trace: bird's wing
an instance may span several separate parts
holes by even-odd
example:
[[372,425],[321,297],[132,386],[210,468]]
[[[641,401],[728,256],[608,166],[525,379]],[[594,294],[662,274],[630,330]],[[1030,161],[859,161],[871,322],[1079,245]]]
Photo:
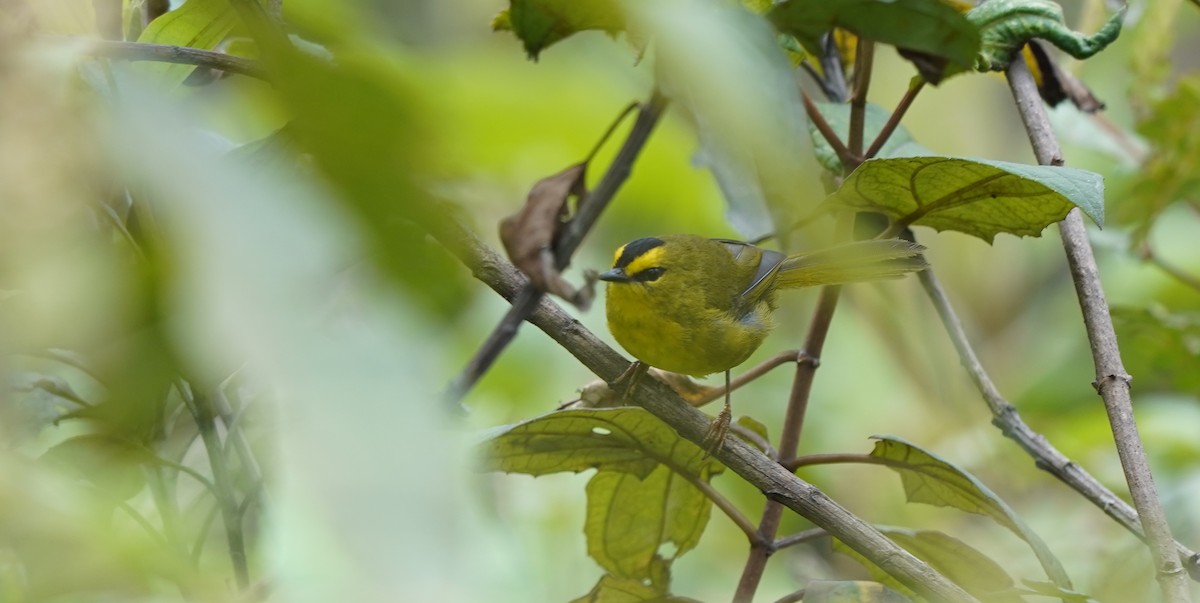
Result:
[[723,244],[733,256],[735,262],[748,264],[756,262],[756,270],[746,286],[739,294],[739,298],[744,301],[746,307],[753,307],[769,290],[775,275],[787,256],[781,252],[765,249],[740,241],[725,239],[713,239]]

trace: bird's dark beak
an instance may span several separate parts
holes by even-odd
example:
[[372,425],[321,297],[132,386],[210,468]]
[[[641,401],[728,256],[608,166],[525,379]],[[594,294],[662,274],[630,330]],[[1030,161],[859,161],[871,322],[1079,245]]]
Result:
[[615,268],[598,275],[599,280],[610,282],[629,282],[632,280],[625,272],[622,268]]

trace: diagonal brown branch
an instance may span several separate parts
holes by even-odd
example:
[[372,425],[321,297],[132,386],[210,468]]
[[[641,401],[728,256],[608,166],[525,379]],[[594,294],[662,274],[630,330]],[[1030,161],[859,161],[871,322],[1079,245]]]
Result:
[[[811,485],[790,473],[777,462],[736,438],[729,438],[714,456],[761,491],[770,499],[792,509],[863,555],[903,583],[933,601],[974,603],[976,599],[901,548]],[[527,281],[515,268],[447,215],[438,215],[424,225],[432,235],[462,261],[475,276],[510,301],[518,296]],[[599,377],[611,382],[629,367],[628,362],[550,300],[542,299],[529,316],[530,320]],[[711,424],[710,418],[680,399],[666,384],[649,378],[639,385],[638,403],[692,442],[701,443]]]
[[[1096,370],[1095,386],[1104,402],[1124,472],[1157,572],[1157,579],[1168,603],[1184,603],[1190,601],[1187,575],[1179,562],[1174,541],[1157,493],[1133,415],[1130,388],[1131,378],[1124,369],[1111,317],[1081,213],[1074,208],[1060,224],[1063,245],[1080,303]],[[1007,70],[1010,87],[1038,161],[1044,165],[1060,165],[1064,162],[1058,142],[1051,128],[1032,75],[1023,61],[1013,61]]]
[[[1037,467],[1049,473],[1082,495],[1116,521],[1139,538],[1144,539],[1142,527],[1135,510],[1086,471],[1059,451],[1042,435],[1025,423],[1015,407],[1006,400],[992,381],[973,349],[965,332],[963,325],[933,269],[929,268],[919,274],[919,278],[940,318],[958,354],[960,362],[979,391],[993,416],[992,422],[1007,437],[1015,442],[1033,458]],[[1178,556],[1194,579],[1200,580],[1200,556],[1177,541],[1175,545]]]
[[[556,265],[561,270],[567,266],[571,256],[630,173],[633,164],[665,109],[666,99],[655,90],[648,102],[641,106],[633,127],[615,158],[594,190],[587,195],[574,218],[567,224],[555,248]],[[449,403],[457,404],[496,360],[505,347],[514,339],[521,324],[537,306],[544,293],[527,283],[512,302],[511,307],[461,373],[447,388],[446,398]]]

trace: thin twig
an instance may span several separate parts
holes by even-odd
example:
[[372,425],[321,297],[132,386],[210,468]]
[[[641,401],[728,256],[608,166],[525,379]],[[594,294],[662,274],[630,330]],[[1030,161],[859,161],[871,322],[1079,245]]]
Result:
[[[1127,483],[1144,529],[1157,572],[1157,579],[1168,603],[1183,603],[1191,601],[1187,576],[1179,562],[1169,525],[1159,499],[1133,414],[1130,391],[1130,377],[1124,369],[1111,317],[1081,213],[1076,207],[1059,225],[1064,248],[1081,307],[1096,370],[1095,386],[1104,401]],[[1038,161],[1044,165],[1062,165],[1063,159],[1058,142],[1051,128],[1032,75],[1023,61],[1013,61],[1007,70],[1010,87]]]
[[699,490],[716,506],[728,516],[731,520],[746,536],[751,546],[759,544],[760,537],[753,523],[728,499],[719,492],[708,482],[684,470],[675,470],[676,474],[682,477]]
[[[822,289],[797,366],[778,448],[778,461],[785,466],[796,455],[812,385],[824,343],[840,294],[841,286],[827,286]],[[751,601],[761,579],[766,563],[773,551],[768,546],[752,546],[734,597],[735,603],[747,603]],[[773,542],[783,516],[783,505],[776,501],[767,501],[758,529],[761,540],[768,543]]]
[[204,391],[192,391],[190,397],[185,387],[180,386],[180,395],[188,405],[194,416],[206,449],[218,495],[217,499],[224,524],[229,555],[239,590],[244,590],[250,585],[244,535],[238,511],[239,506],[235,496],[232,472],[228,465],[216,427],[215,419],[216,413],[210,398]]
[[[557,269],[565,269],[572,255],[630,173],[632,167],[667,105],[665,98],[655,91],[648,102],[641,105],[635,123],[617,155],[595,188],[582,201],[574,218],[566,224],[555,248]],[[447,402],[455,407],[495,361],[506,346],[515,338],[520,326],[541,300],[543,293],[531,284],[520,291],[507,312],[461,373],[450,384],[445,395]]]
[[795,471],[802,467],[817,465],[850,463],[863,464],[875,464],[888,465],[893,462],[897,466],[908,466],[903,463],[896,463],[887,459],[860,453],[818,453],[795,458],[782,465],[791,471]]
[[[765,360],[744,372],[732,380],[730,386],[730,391],[735,391],[747,384],[759,378],[783,364],[798,361],[800,350],[788,350],[779,353]],[[702,394],[693,401],[689,400],[695,407],[700,407],[725,396],[725,386],[716,386],[705,388]]]
[[[1043,435],[1035,431],[1026,424],[1015,407],[1004,398],[985,370],[970,343],[962,323],[932,268],[928,268],[917,275],[923,286],[959,356],[960,362],[979,391],[993,417],[992,422],[1005,436],[1016,443],[1033,458],[1037,467],[1049,473],[1082,495],[1109,516],[1140,539],[1144,539],[1142,527],[1135,510],[1080,466],[1072,461],[1051,444]],[[1177,542],[1175,546],[1180,559],[1194,579],[1200,580],[1200,559],[1194,551]]]
[[864,154],[864,158],[869,159],[875,157],[883,147],[894,132],[903,117],[919,93],[924,87],[926,82],[922,80],[915,86],[911,86],[906,90],[905,94],[883,127],[878,134],[868,150]]
[[[976,599],[819,491],[738,438],[730,438],[712,455],[773,500],[795,511],[874,563],[922,596],[932,600],[974,603]],[[434,212],[423,218],[423,226],[469,268],[474,275],[506,299],[514,299],[528,282],[515,268],[444,212]],[[610,382],[630,367],[630,363],[549,299],[542,299],[528,319],[600,378]],[[711,425],[711,418],[686,403],[665,384],[653,379],[645,379],[639,385],[638,403],[688,440],[701,444]]]
[[97,57],[134,62],[147,61],[194,65],[266,80],[269,77],[257,61],[218,52],[178,46],[109,40],[87,39],[48,36],[47,39],[74,44],[80,44],[82,53]]
[[772,545],[772,549],[777,552],[782,549],[823,538],[828,537],[828,533],[824,529],[818,528],[812,528],[776,540]]
[[849,149],[821,114],[819,110],[807,93],[802,91],[802,98],[807,116],[835,152],[843,166],[857,164],[859,160]]
[[191,550],[191,554],[192,560],[195,565],[199,565],[203,551],[207,542],[209,532],[219,513],[221,508],[219,501],[214,500],[214,504],[211,510],[206,514],[205,518],[202,522],[194,544]]
[[1144,260],[1154,265],[1167,274],[1181,283],[1193,289],[1200,291],[1200,277],[1189,273],[1166,261],[1153,250],[1148,244],[1143,244],[1139,251],[1139,256]]
[[875,43],[859,35],[858,40],[854,77],[855,81],[853,92],[851,98],[850,127],[847,145],[852,155],[859,159],[851,169],[861,162],[863,155],[865,112],[868,94],[871,81]]

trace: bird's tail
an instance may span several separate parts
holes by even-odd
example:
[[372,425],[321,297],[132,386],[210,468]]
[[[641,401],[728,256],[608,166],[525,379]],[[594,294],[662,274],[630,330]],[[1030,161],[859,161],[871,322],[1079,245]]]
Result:
[[858,241],[789,257],[780,265],[775,282],[778,288],[793,288],[897,278],[926,269],[927,263],[922,254],[923,246],[899,239]]

